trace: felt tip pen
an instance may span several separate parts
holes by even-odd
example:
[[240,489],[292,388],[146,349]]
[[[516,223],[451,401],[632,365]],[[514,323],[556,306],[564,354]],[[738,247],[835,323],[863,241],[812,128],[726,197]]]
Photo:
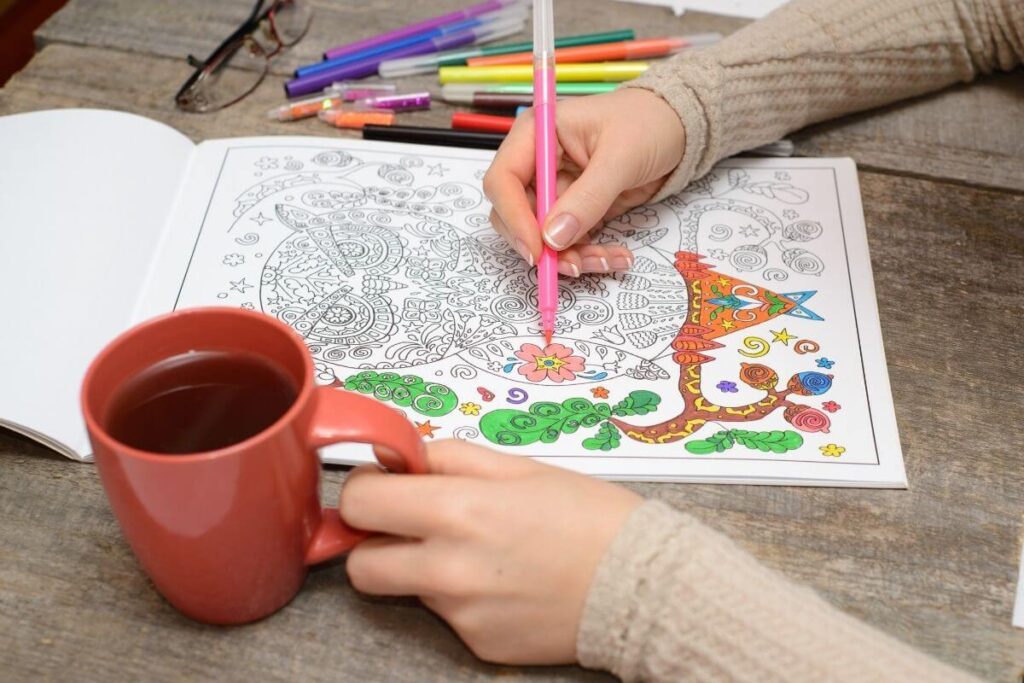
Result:
[[476,93],[471,99],[472,106],[476,108],[489,109],[510,109],[522,106],[530,107],[534,101],[532,94],[488,93]]
[[385,95],[357,100],[352,104],[355,109],[384,109],[397,112],[403,112],[430,109],[431,103],[431,94],[425,91],[416,93]]
[[349,83],[339,82],[331,85],[318,95],[314,97],[294,100],[268,111],[266,115],[269,119],[281,121],[293,121],[315,116],[321,111],[339,107],[345,102],[376,97],[391,93],[395,90],[395,86],[391,84],[370,84],[365,86],[353,87]]
[[367,125],[388,126],[392,125],[396,117],[395,111],[373,110],[357,111],[342,109],[332,109],[320,112],[319,118],[325,122],[338,128],[360,129]]
[[[377,56],[338,66],[291,80],[285,84],[286,93],[291,97],[307,94],[325,87],[336,80],[357,79],[376,74],[384,57]],[[504,31],[507,21],[522,27],[521,19],[510,19],[497,23],[457,32],[410,45],[386,54],[387,57],[393,58],[432,53],[441,50],[495,39],[494,33]]]
[[[717,33],[708,33],[686,36],[645,39],[556,49],[555,56],[558,63],[599,62],[621,60],[637,60],[667,56],[684,49],[709,45],[721,40],[722,35]],[[493,56],[484,56],[467,59],[468,66],[487,66],[525,64],[531,63],[532,53],[525,52]]]
[[427,127],[372,125],[366,124],[362,130],[364,139],[409,143],[496,150],[505,138],[504,134]]
[[334,47],[324,52],[324,59],[331,59],[363,50],[367,50],[382,44],[430,31],[435,28],[487,13],[496,11],[509,6],[519,4],[520,0],[488,0],[479,4],[453,12],[437,16],[418,22],[375,36]]
[[[505,10],[476,17],[434,29],[426,33],[379,46],[373,49],[301,66],[296,69],[295,76],[302,77],[320,73],[343,65],[362,62],[371,58],[378,58],[382,61],[410,46],[431,42],[437,42],[448,36],[472,29],[484,29],[496,24],[505,25],[509,23],[525,22],[525,15],[522,7],[515,6]],[[502,35],[510,35],[507,31]]]
[[538,304],[542,329],[547,345],[551,345],[559,299],[557,264],[557,253],[542,239],[546,220],[557,198],[556,180],[557,176],[556,160],[558,143],[555,118],[557,65],[555,54],[552,0],[535,0],[533,16],[534,31],[532,76],[535,117],[535,154],[536,218],[541,233],[542,249],[537,267]]
[[454,130],[473,130],[485,132],[507,134],[511,129],[515,121],[514,117],[462,112],[454,112],[451,118],[451,125]]
[[[558,64],[555,68],[555,76],[559,82],[578,82],[582,81],[619,82],[633,79],[644,73],[650,67],[647,62],[622,61],[617,62]],[[442,84],[474,82],[530,82],[533,77],[533,70],[531,65],[509,65],[505,66],[480,67],[460,66],[443,67],[439,69],[439,79]]]
[[[474,58],[525,52],[532,50],[532,41],[494,46],[490,45],[447,51],[430,55],[417,56],[399,59],[387,60],[380,64],[379,73],[380,77],[389,78],[435,72],[442,66],[465,65]],[[632,40],[635,35],[631,28],[605,32],[562,37],[555,40],[556,48],[578,46]]]
[[[443,85],[441,89],[441,98],[447,102],[461,104],[473,104],[474,97],[481,94],[511,94],[528,95],[532,104],[532,83],[456,83]],[[613,91],[618,87],[617,83],[570,82],[556,84],[556,95],[561,96],[588,95]]]

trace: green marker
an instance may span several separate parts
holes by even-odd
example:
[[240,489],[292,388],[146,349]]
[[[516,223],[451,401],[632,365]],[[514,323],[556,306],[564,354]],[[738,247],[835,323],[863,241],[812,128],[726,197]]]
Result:
[[[441,99],[450,103],[473,105],[475,96],[497,94],[528,95],[532,96],[533,90],[533,83],[457,83],[442,85],[441,90]],[[565,82],[556,84],[556,95],[561,96],[587,95],[604,93],[615,90],[619,84],[612,82]]]
[[[521,42],[507,45],[477,47],[384,61],[378,66],[378,72],[381,78],[391,78],[418,74],[436,72],[440,66],[456,66],[465,65],[468,59],[476,57],[508,54],[531,51],[533,42]],[[631,28],[613,31],[564,37],[555,39],[555,48],[582,46],[633,40],[636,36]]]

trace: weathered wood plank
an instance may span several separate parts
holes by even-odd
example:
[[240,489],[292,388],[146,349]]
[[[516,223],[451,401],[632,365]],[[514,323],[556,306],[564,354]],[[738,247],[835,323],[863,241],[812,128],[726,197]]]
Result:
[[[1024,503],[1024,440],[1013,423],[1024,407],[1024,369],[1019,321],[1024,319],[1024,196],[868,172],[860,177],[889,366],[910,482],[909,491],[889,491],[727,486],[633,485],[644,495],[661,498],[723,530],[770,565],[816,589],[840,607],[934,655],[996,681],[1017,681],[1024,658],[1024,632],[1009,626]],[[105,504],[94,469],[67,462],[20,438],[0,434],[0,641],[0,669],[14,679],[40,677],[115,680],[148,677],[381,680],[480,680],[493,676],[585,681],[598,675],[571,668],[528,670],[493,668],[473,660],[444,625],[411,601],[369,601],[350,590],[341,565],[316,571],[301,594],[285,611],[257,625],[234,629],[205,628],[182,619],[152,591],[132,559]],[[327,473],[327,500],[334,497],[343,474],[335,469]]]
[[[853,156],[861,166],[1024,192],[1024,127],[1018,123],[1024,119],[1024,71],[984,78],[980,82],[893,106],[871,114],[849,117],[817,126],[795,135],[798,154],[812,156]],[[40,44],[66,43],[95,46],[180,59],[190,53],[205,55],[242,20],[251,4],[246,0],[224,3],[208,3],[201,0],[161,0],[141,4],[127,0],[73,0],[36,32]],[[309,36],[273,62],[274,73],[284,76],[298,65],[316,60],[326,47],[388,30],[403,22],[417,20],[459,7],[461,0],[447,0],[403,5],[398,19],[394,3],[383,0],[361,3],[331,3],[319,0]],[[746,23],[742,20],[692,12],[676,18],[663,8],[629,5],[603,0],[560,0],[557,6],[557,24],[569,32],[603,31],[613,27],[633,27],[641,37],[709,31],[731,32]],[[411,87],[437,87],[433,78],[404,81]],[[184,75],[161,87],[169,98]],[[105,75],[112,80],[121,80],[124,70]]]

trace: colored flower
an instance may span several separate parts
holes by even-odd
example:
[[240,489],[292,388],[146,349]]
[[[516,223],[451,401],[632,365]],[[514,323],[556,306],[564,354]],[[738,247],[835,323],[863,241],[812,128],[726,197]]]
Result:
[[819,447],[819,449],[825,457],[839,457],[847,450],[843,447],[833,443],[830,443]]
[[737,393],[738,389],[737,384],[731,381],[726,381],[724,380],[719,382],[716,386],[719,390],[728,393]]
[[834,401],[828,401],[822,403],[822,408],[830,413],[834,413],[838,411],[842,406]]
[[823,357],[816,360],[817,367],[827,369],[831,369],[836,362],[825,357]]
[[586,366],[583,357],[573,355],[573,350],[559,343],[555,343],[548,345],[542,349],[533,343],[524,343],[514,355],[525,363],[518,367],[518,372],[532,382],[540,382],[547,379],[557,383],[574,380],[577,373],[582,372]]
[[591,389],[591,392],[594,398],[608,399],[609,393],[608,389],[602,386]]
[[475,416],[480,414],[481,407],[479,404],[471,402],[467,402],[460,405],[460,410],[464,415],[471,416]]

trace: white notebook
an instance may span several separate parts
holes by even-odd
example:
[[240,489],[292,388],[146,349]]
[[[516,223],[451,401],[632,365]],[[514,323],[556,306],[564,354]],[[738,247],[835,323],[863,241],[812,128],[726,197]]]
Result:
[[[304,337],[315,362],[317,382],[371,395],[402,411],[426,439],[460,438],[609,479],[899,487],[906,483],[884,356],[855,167],[849,159],[728,159],[680,195],[609,222],[595,240],[630,246],[637,259],[629,274],[561,280],[561,305],[553,345],[545,346],[537,323],[535,274],[491,229],[481,183],[491,152],[314,137],[262,137],[193,142],[162,124],[124,113],[65,109],[0,118],[0,268],[8,325],[0,339],[0,423],[40,440],[72,458],[89,459],[89,446],[78,408],[78,389],[89,359],[115,334],[150,316],[187,307],[215,305],[255,309],[286,323]],[[370,457],[366,449],[341,444],[321,453],[325,462],[357,463]]]

